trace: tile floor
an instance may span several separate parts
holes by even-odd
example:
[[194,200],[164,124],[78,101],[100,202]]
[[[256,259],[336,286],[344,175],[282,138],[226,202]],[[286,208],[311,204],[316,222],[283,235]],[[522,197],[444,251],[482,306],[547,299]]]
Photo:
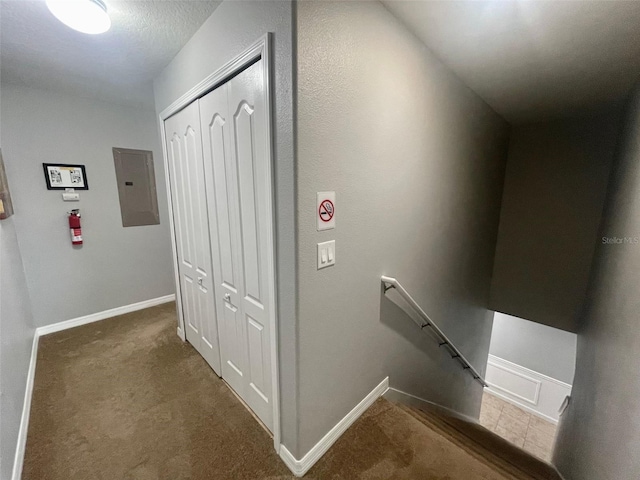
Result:
[[556,425],[544,420],[521,409],[495,396],[484,392],[480,416],[480,424],[500,436],[541,459],[550,462],[556,433]]

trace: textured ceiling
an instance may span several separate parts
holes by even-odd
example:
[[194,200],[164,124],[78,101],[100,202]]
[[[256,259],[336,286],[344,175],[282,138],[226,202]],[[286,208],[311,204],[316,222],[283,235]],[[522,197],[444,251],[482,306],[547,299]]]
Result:
[[640,78],[640,1],[569,1],[551,0],[401,1],[385,0],[384,5],[402,21],[446,64],[471,88],[508,120],[517,123],[602,105],[622,99]]
[[216,1],[195,1],[157,0],[153,1],[125,0],[106,0],[113,27],[106,33],[99,35],[87,35],[72,30],[61,23],[49,12],[43,0],[0,0],[0,61],[1,81],[39,88],[59,90],[129,105],[153,107],[152,80],[171,60],[220,3]]

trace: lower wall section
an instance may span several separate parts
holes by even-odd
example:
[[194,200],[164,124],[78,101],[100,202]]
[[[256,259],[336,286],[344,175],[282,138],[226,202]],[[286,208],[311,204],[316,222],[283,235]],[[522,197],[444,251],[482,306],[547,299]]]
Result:
[[559,410],[566,397],[570,395],[572,386],[560,381],[495,356],[489,354],[486,376],[486,380],[489,385],[487,391],[531,413],[557,424],[559,417]]
[[300,460],[297,460],[284,445],[280,445],[280,456],[284,462],[295,475],[299,477],[303,476],[329,449],[348,428],[380,397],[389,389],[389,380],[387,376],[381,383],[377,386],[359,403],[337,424]]
[[25,452],[30,410],[35,374],[39,336],[36,331],[33,340],[29,368],[27,377],[23,407],[17,441],[11,480],[20,480],[22,475],[22,470]]
[[87,324],[124,314],[133,312],[173,301],[175,301],[175,294],[172,294],[139,302],[132,304],[103,311],[57,323],[37,328],[37,335],[41,336]]

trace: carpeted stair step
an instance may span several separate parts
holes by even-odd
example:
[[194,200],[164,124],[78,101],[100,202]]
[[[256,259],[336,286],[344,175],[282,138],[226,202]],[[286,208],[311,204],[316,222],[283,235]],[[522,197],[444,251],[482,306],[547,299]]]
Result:
[[419,409],[398,403],[398,406],[429,428],[435,430],[469,453],[475,456],[493,464],[502,471],[518,479],[555,480],[562,480],[562,478],[553,466],[537,458],[490,431],[477,423],[453,415],[446,409],[436,406],[425,405]]

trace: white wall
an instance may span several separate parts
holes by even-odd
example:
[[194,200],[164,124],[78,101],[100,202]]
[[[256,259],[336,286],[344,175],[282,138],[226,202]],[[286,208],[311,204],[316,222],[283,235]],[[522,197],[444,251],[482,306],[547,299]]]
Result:
[[512,316],[496,312],[494,320],[489,353],[495,356],[569,384],[573,382],[575,367],[577,334],[575,334]]
[[[21,254],[16,235],[14,222],[21,215],[17,213],[14,217],[0,221],[0,429],[0,478],[8,480],[11,476],[24,398],[26,383],[34,334],[34,328],[29,297],[26,284]],[[12,191],[15,186],[9,174],[9,184]]]
[[278,308],[282,423],[282,442],[294,453],[297,440],[297,417],[296,300],[294,181],[292,77],[292,4],[288,1],[224,1],[214,12],[154,82],[156,110],[160,112],[206,77],[240,54],[269,31],[273,34],[273,63],[275,162],[276,231],[277,243]]
[[490,386],[488,391],[528,411],[556,423],[559,417],[558,411],[566,396],[570,395],[575,368],[577,335],[534,322],[496,312],[494,318],[486,377]]
[[[507,147],[508,125],[444,66],[430,51],[378,2],[298,2],[297,7],[297,114],[297,175],[299,311],[300,442],[297,455],[303,455],[387,375],[394,387],[473,416],[479,413],[482,388],[434,343],[420,334],[418,327],[393,303],[381,294],[380,275],[396,276],[478,369],[484,373],[489,346],[492,314],[487,309]],[[316,191],[336,191],[336,230],[316,232]],[[317,271],[316,267],[316,243],[336,239],[336,266]]]
[[[16,214],[15,223],[24,260],[27,282],[32,300],[35,325],[42,326],[173,293],[174,289],[167,207],[161,150],[154,112],[90,100],[59,93],[3,84],[1,116],[4,158],[10,180]],[[161,225],[122,228],[112,151],[112,147],[153,150]],[[80,164],[85,165],[90,190],[80,192],[81,201],[77,203],[62,202],[60,191],[46,190],[42,162]],[[80,249],[71,246],[66,212],[72,208],[81,208],[84,244]]]

